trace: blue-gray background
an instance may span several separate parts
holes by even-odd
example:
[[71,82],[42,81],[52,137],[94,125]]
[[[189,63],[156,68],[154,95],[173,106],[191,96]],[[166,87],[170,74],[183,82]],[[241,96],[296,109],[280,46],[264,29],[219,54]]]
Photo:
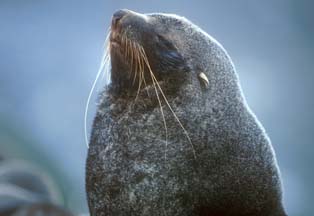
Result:
[[[313,144],[314,132],[313,98],[314,64],[314,24],[313,1],[288,0],[266,1],[247,0],[231,1],[222,0],[212,1],[189,1],[185,0],[167,1],[114,1],[96,0],[92,1],[72,0],[0,0],[0,154],[30,160],[43,167],[58,181],[66,199],[65,205],[77,212],[87,212],[84,187],[84,168],[86,153],[83,122],[85,105],[90,88],[95,78],[101,58],[104,39],[113,12],[120,8],[127,8],[141,12],[170,12],[185,16],[197,24],[223,44],[231,56],[238,71],[243,89],[249,104],[265,127],[276,151],[284,182],[284,203],[290,215],[311,215],[314,211],[313,199],[314,187],[313,158],[314,148]],[[93,106],[89,115],[90,126],[95,106]]]

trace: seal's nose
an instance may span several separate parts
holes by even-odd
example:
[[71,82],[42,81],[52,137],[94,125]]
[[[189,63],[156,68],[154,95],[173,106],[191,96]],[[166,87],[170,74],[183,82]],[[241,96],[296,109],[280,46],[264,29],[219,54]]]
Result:
[[127,14],[129,13],[129,11],[125,9],[123,10],[119,10],[114,13],[112,19],[112,27],[116,27],[121,19]]

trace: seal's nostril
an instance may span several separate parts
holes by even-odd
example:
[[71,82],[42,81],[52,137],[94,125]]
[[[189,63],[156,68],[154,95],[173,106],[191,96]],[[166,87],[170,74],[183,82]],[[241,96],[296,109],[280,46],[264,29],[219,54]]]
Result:
[[126,10],[120,10],[116,11],[113,15],[112,20],[112,26],[116,26],[119,21],[120,20],[121,20],[123,16],[124,16],[129,12]]

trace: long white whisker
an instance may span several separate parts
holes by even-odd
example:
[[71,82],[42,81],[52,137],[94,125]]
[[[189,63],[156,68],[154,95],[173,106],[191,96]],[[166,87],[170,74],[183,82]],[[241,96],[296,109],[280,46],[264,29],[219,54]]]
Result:
[[107,47],[107,49],[105,49],[102,59],[101,64],[98,71],[95,79],[92,86],[90,91],[88,97],[85,108],[84,119],[84,129],[85,141],[87,148],[89,148],[89,144],[87,132],[87,119],[90,102],[92,95],[95,89],[97,83],[101,74],[105,71],[104,69],[110,59],[108,46],[110,33],[110,27],[104,44],[104,47]]

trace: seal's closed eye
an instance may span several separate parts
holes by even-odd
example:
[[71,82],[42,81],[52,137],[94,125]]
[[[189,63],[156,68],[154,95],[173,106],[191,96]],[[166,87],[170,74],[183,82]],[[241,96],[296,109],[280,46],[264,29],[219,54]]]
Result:
[[159,63],[161,67],[160,73],[163,73],[175,70],[182,70],[184,66],[186,66],[185,60],[178,50],[173,44],[173,43],[166,39],[165,37],[161,35],[157,35],[158,40],[157,41],[157,46],[156,51],[158,58]]

